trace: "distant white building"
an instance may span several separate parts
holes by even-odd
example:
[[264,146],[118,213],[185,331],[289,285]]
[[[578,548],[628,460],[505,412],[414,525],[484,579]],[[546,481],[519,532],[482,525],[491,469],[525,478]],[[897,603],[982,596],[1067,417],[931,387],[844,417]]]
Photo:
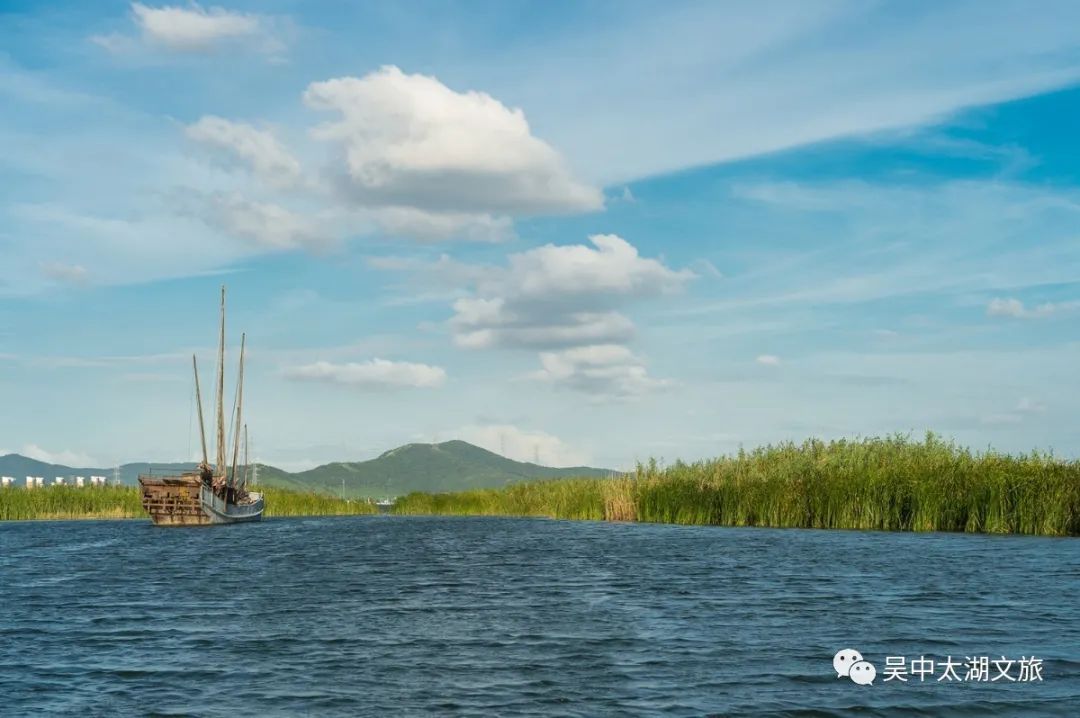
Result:
[[34,488],[35,484],[34,477],[30,476],[26,476],[26,488],[29,489]]
[[85,478],[81,476],[77,476],[75,479],[75,486],[80,488],[84,487]]
[[14,477],[4,476],[0,478],[0,487],[7,488],[13,485],[15,481]]
[[44,487],[44,477],[34,477],[35,487],[40,487],[38,488]]
[[55,477],[53,483],[54,486],[61,486],[65,485],[65,478],[63,477]]

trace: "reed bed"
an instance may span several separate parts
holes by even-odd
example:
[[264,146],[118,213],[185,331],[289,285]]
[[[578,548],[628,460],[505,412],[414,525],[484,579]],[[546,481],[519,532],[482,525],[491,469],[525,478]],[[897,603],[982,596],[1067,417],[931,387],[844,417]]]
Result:
[[411,494],[399,500],[393,511],[402,514],[501,515],[684,524],[910,531],[949,531],[1070,536],[1080,535],[1080,462],[1060,460],[1047,453],[1005,455],[990,451],[975,453],[929,433],[921,442],[905,436],[824,442],[782,443],[707,461],[660,467],[654,460],[619,478],[534,481],[499,489],[434,495]]
[[[13,487],[0,490],[0,520],[55,520],[147,518],[141,506],[139,491],[137,487],[92,487],[49,486],[30,490]],[[265,516],[359,515],[377,513],[376,507],[363,501],[346,501],[326,495],[260,487],[266,499]]]
[[262,487],[258,489],[264,493],[265,501],[265,515],[269,517],[298,516],[349,515],[364,515],[377,513],[377,507],[363,500],[345,500],[323,494]]

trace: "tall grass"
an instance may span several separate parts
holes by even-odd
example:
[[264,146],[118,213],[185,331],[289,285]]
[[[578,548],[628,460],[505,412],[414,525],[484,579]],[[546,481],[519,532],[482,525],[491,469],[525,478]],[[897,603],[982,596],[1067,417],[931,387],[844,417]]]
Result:
[[975,453],[929,434],[920,442],[904,436],[823,442],[783,443],[712,460],[661,468],[653,461],[620,478],[538,481],[516,484],[503,489],[437,495],[411,494],[399,500],[393,511],[404,514],[504,515],[693,524],[913,531],[952,531],[1080,536],[1080,463],[1037,452],[1012,456],[991,452]]
[[[0,489],[0,520],[71,519],[102,519],[147,518],[141,506],[139,489],[135,487],[93,487],[49,486],[30,490],[14,487]],[[363,501],[347,501],[324,495],[261,487],[266,503],[265,516],[351,515],[376,513],[377,508]]]
[[49,486],[33,489],[10,487],[0,490],[0,520],[107,518],[112,519],[137,517],[146,515],[141,507],[138,489],[130,487],[94,487]]
[[362,515],[378,513],[377,507],[363,500],[343,500],[336,497],[310,492],[300,492],[288,490],[260,487],[265,499],[265,516],[270,517],[294,516],[347,515]]

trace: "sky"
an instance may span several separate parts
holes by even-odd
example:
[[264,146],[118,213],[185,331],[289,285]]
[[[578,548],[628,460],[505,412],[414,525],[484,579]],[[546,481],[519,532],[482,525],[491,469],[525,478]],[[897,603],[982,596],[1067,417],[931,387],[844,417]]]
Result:
[[772,442],[935,432],[971,448],[1080,454],[1080,132],[1080,3],[1068,2],[881,2],[818,0],[756,2],[509,1],[143,3],[0,1],[0,451],[81,466],[188,459],[199,453],[190,355],[199,356],[204,404],[211,405],[220,285],[228,285],[228,381],[234,380],[241,331],[248,337],[243,406],[257,459],[289,470],[373,457],[403,443],[463,439],[523,461],[624,468],[645,459],[692,461]]

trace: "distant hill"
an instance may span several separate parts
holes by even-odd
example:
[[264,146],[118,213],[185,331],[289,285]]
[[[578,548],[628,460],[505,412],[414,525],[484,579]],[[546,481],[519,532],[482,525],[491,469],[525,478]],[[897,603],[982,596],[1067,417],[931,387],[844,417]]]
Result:
[[[346,497],[389,496],[402,495],[413,491],[442,492],[479,488],[494,488],[529,479],[542,479],[576,476],[603,476],[615,473],[610,470],[590,467],[555,468],[512,460],[463,441],[456,440],[435,444],[409,444],[386,452],[374,459],[360,462],[339,462],[322,465],[307,471],[292,473],[264,464],[258,464],[259,484],[305,491],[341,494],[343,483]],[[26,475],[43,476],[48,484],[55,476],[104,475],[113,479],[113,468],[75,468],[40,462],[15,454],[0,456],[0,474],[15,477],[21,485]],[[194,464],[151,464],[143,462],[120,466],[120,478],[123,483],[135,484],[139,473],[169,473],[193,468]]]
[[343,479],[346,496],[373,496],[400,495],[414,491],[443,492],[477,488],[501,487],[520,480],[581,476],[602,476],[614,473],[609,470],[589,467],[555,468],[512,460],[463,441],[456,440],[435,444],[409,444],[386,452],[374,459],[361,462],[342,462],[326,464],[307,471],[288,473],[272,467],[259,465],[259,481],[288,488],[307,488],[336,493],[341,492]]
[[[24,485],[25,476],[42,476],[47,484],[52,484],[54,477],[65,477],[82,476],[88,479],[91,475],[105,476],[112,484],[117,467],[99,468],[73,467],[39,461],[17,454],[0,455],[0,475],[14,477],[20,485]],[[194,468],[195,463],[162,463],[136,462],[119,466],[119,478],[121,483],[133,485],[137,482],[137,478],[140,474],[155,473],[176,473]]]

